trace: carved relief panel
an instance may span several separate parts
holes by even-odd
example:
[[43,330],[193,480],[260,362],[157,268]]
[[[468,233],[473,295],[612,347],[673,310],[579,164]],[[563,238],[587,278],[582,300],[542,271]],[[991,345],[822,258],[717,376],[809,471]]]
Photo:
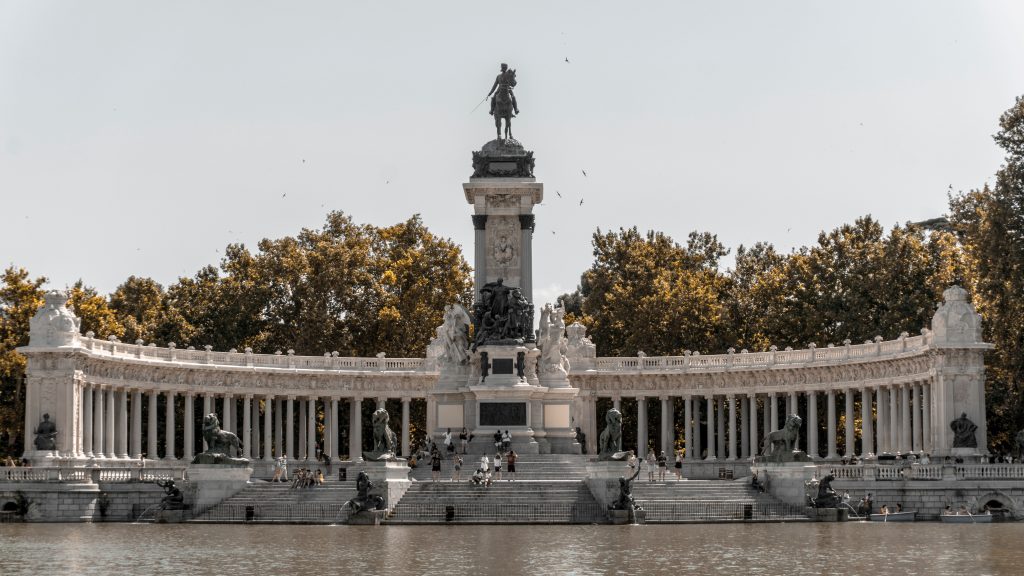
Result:
[[486,282],[493,282],[499,277],[504,279],[505,285],[518,287],[520,283],[520,267],[521,257],[520,234],[518,216],[492,216],[488,218],[486,227],[487,247],[487,269]]

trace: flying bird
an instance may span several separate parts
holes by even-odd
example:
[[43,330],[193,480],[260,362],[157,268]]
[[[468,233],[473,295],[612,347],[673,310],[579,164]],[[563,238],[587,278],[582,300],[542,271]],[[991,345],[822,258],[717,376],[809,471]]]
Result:
[[584,177],[587,177],[587,174],[585,170],[581,170],[582,173]]
[[303,163],[307,162],[306,161],[303,157],[302,162]]
[[566,63],[570,63],[570,61],[566,56],[565,61]]
[[579,204],[581,206],[583,205],[584,201],[581,197]]
[[286,193],[283,193],[281,197],[284,198],[286,197]]
[[559,191],[556,190],[556,194],[560,199],[562,196]]

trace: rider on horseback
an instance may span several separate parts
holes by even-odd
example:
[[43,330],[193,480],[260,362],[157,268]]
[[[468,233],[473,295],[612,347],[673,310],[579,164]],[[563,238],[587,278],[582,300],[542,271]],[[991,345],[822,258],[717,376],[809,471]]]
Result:
[[507,91],[511,99],[513,110],[517,116],[519,112],[516,99],[512,89],[516,86],[515,71],[509,71],[506,62],[500,65],[501,71],[497,76],[488,95],[491,96],[490,107],[490,114],[494,115],[495,110],[496,90],[501,89]]

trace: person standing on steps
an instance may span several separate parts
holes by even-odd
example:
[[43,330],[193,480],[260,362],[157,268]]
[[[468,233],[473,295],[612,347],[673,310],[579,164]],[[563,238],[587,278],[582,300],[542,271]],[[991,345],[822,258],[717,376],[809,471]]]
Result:
[[459,454],[454,457],[453,468],[453,473],[451,479],[452,482],[456,482],[461,480],[461,471],[463,460]]
[[667,469],[667,457],[663,449],[657,457],[659,482],[664,482]]
[[675,450],[675,461],[674,468],[677,481],[681,480],[682,476],[682,472],[683,450]]
[[653,452],[648,452],[647,456],[644,460],[644,468],[647,473],[649,482],[654,482],[655,474],[655,470],[657,466],[657,460]]
[[494,459],[494,481],[500,481],[502,472],[501,467],[501,452],[496,452]]
[[468,431],[466,427],[463,427],[459,435],[459,438],[461,447],[461,451],[464,456],[467,450],[468,438]]
[[439,452],[435,449],[431,455],[431,463],[432,479],[435,483],[438,481],[441,468],[441,458]]
[[493,436],[495,449],[496,452],[501,450],[502,446],[502,434],[501,430],[496,430]]
[[509,450],[511,445],[512,437],[509,430],[505,430],[502,436],[502,449],[506,454]]
[[518,454],[514,450],[510,450],[506,457],[508,473],[509,475],[509,481],[514,481],[516,472],[516,463],[518,458]]

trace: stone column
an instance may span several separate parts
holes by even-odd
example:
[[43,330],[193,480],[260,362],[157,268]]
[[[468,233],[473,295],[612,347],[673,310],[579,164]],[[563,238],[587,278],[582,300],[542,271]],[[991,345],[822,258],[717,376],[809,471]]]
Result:
[[401,441],[401,455],[407,458],[410,454],[410,397],[401,397],[401,408],[402,412],[401,417],[402,426]]
[[674,449],[674,404],[671,397],[667,396],[661,396],[661,449],[665,452],[667,457],[671,457]]
[[[486,283],[487,255],[486,248],[487,244],[486,239],[486,228],[487,214],[474,214],[472,217],[475,238],[473,243],[477,248],[474,253],[474,302],[480,302],[481,296],[479,291]],[[428,429],[428,435],[433,435],[433,429]],[[355,460],[356,455],[351,455],[352,460]],[[361,447],[359,451],[361,454]]]
[[912,390],[913,408],[912,422],[913,428],[913,438],[912,451],[916,453],[923,453],[922,438],[922,420],[921,393],[921,384],[915,383]]
[[102,458],[106,457],[104,450],[104,434],[105,430],[104,415],[104,402],[105,394],[101,386],[94,386],[94,400],[93,407],[94,411],[93,424],[94,435],[93,442],[93,450],[95,458]]
[[715,414],[714,397],[710,394],[707,398],[707,455],[706,460],[716,460],[715,418]]
[[861,458],[866,457],[874,453],[874,438],[872,424],[872,396],[871,389],[867,387],[861,387],[862,404],[861,408],[862,428],[862,445]]
[[717,437],[716,456],[723,459],[727,458],[726,451],[725,424],[726,420],[724,412],[725,399],[719,396],[716,402],[716,429]]
[[901,397],[900,401],[901,407],[901,418],[900,451],[905,454],[911,451],[911,429],[910,406],[910,384],[901,384]]
[[275,455],[279,457],[286,453],[283,440],[284,436],[284,427],[282,423],[282,415],[284,411],[284,407],[285,403],[283,399],[279,398],[274,398],[275,404],[273,411],[274,417],[274,435]]
[[693,414],[692,410],[693,400],[691,396],[684,396],[684,431],[685,449],[684,456],[687,461],[694,459],[694,446],[693,442],[694,438],[693,431]]
[[[434,438],[437,430],[437,405],[436,398],[432,395],[428,395],[427,400],[427,436],[432,439]],[[526,406],[529,414],[529,402]],[[360,451],[362,445],[360,443]]]
[[167,460],[176,460],[175,429],[174,391],[166,391],[165,419],[165,454],[164,458]]
[[926,383],[922,386],[923,406],[922,412],[923,428],[923,448],[926,453],[930,453],[933,448],[931,420],[931,387],[930,383]]
[[599,439],[598,434],[597,399],[596,392],[590,391],[587,397],[588,414],[589,414],[587,433],[587,446],[588,454],[596,454]]
[[222,428],[233,433],[234,433],[234,429],[232,425],[232,414],[233,396],[229,394],[225,394],[222,398]]
[[617,395],[612,397],[613,407],[616,411],[617,410],[621,411],[621,398]]
[[877,401],[876,405],[877,415],[877,424],[876,455],[888,452],[890,453],[887,411],[888,401],[888,392],[886,388],[881,386],[876,389]]
[[762,422],[763,420],[762,429],[762,438],[767,438],[772,431],[770,413],[770,397],[765,395],[762,399],[763,407]]
[[[362,461],[362,434],[361,411],[361,406],[362,398],[355,397],[350,400],[350,422],[349,445],[350,461]],[[429,431],[428,434],[433,435]]]
[[827,459],[831,460],[838,459],[836,441],[837,437],[836,430],[837,421],[836,414],[835,391],[830,388],[827,392]]
[[105,426],[104,439],[104,452],[108,458],[117,458],[117,451],[115,445],[116,432],[117,430],[116,421],[118,413],[115,391],[113,387],[108,387],[106,391],[105,408],[105,417],[104,422]]
[[854,408],[854,403],[853,392],[851,388],[844,389],[845,403],[845,457],[851,457],[855,455]]
[[729,424],[728,439],[728,460],[737,460],[736,454],[737,446],[736,438],[737,432],[736,409],[736,399],[734,395],[730,394],[728,398]]
[[[208,392],[203,394],[202,420],[205,419],[209,414],[213,412],[213,406],[214,400],[212,394]],[[205,439],[203,438],[202,445],[204,453],[209,447]]]
[[751,450],[751,455],[756,455],[759,453],[760,441],[758,427],[758,416],[757,395],[754,393],[748,394],[749,404],[749,413],[750,417],[749,426],[749,430]]
[[142,394],[140,390],[136,389],[132,393],[131,426],[131,446],[130,451],[132,459],[142,459],[142,429],[141,425],[142,405]]
[[897,386],[892,386],[889,393],[890,399],[889,409],[890,439],[890,447],[892,452],[898,452],[900,449],[899,435],[900,427],[898,419],[899,414],[898,401],[899,392]]
[[157,399],[159,392],[155,390],[148,391],[148,409],[147,442],[147,455],[148,459],[155,460],[159,458],[158,451],[158,406]]
[[636,397],[637,403],[637,458],[646,458],[648,442],[648,430],[646,397],[642,396]]
[[242,458],[251,459],[252,455],[252,430],[251,407],[252,395],[247,394],[243,396],[242,403],[243,422],[242,443]]
[[532,288],[532,235],[535,224],[535,216],[532,214],[521,214],[519,217],[521,232],[520,253],[521,257],[520,259],[521,291],[523,295],[529,302],[533,303]]
[[184,396],[183,435],[183,458],[186,463],[190,463],[194,455],[194,392],[186,392]]
[[273,454],[273,439],[272,435],[273,427],[273,419],[275,411],[273,410],[274,396],[268,394],[264,399],[263,430],[263,461],[271,461],[274,459]]
[[778,403],[775,391],[768,394],[768,396],[770,403],[770,428],[772,431],[779,430],[779,424]]
[[93,425],[93,398],[95,386],[87,383],[83,388],[83,449],[85,457],[90,458],[94,457],[93,448],[93,438],[94,434]]
[[693,425],[694,449],[694,460],[701,460],[702,458],[701,447],[703,443],[702,440],[702,428],[700,423],[701,419],[701,405],[700,396],[693,396]]
[[117,447],[117,457],[127,459],[128,457],[128,389],[122,388],[117,392],[118,414]]
[[294,396],[288,396],[286,406],[286,419],[285,432],[286,436],[285,447],[285,453],[290,459],[299,460],[296,450],[294,434],[295,427],[294,422]]
[[307,452],[308,448],[307,439],[308,424],[307,401],[300,399],[298,401],[298,441],[296,457],[298,459],[308,460],[310,458]]
[[807,418],[808,422],[807,427],[807,453],[813,459],[820,459],[818,443],[818,423],[817,400],[817,395],[816,391],[812,390],[807,392]]
[[330,419],[331,423],[330,430],[330,449],[329,456],[331,461],[335,462],[339,461],[340,446],[339,445],[339,434],[338,415],[339,417],[338,407],[339,397],[331,397],[330,402]]
[[[797,391],[790,391],[789,394],[787,404],[787,413],[786,415],[787,419],[790,415],[798,415],[799,409]],[[800,435],[798,432],[794,445],[795,450],[801,450]],[[806,424],[802,428],[806,429]]]
[[307,401],[307,437],[306,460],[316,460],[316,418],[317,412],[316,407],[317,397],[309,397]]
[[740,451],[741,458],[746,459],[750,457],[750,445],[749,440],[750,436],[749,417],[749,404],[745,398],[741,397],[739,402],[740,406],[740,414],[741,422],[739,427]]
[[249,408],[251,412],[251,430],[248,436],[251,440],[251,446],[250,453],[253,460],[260,459],[260,439],[261,435],[260,420],[260,411],[259,407],[260,401],[259,397],[251,395],[251,404]]

